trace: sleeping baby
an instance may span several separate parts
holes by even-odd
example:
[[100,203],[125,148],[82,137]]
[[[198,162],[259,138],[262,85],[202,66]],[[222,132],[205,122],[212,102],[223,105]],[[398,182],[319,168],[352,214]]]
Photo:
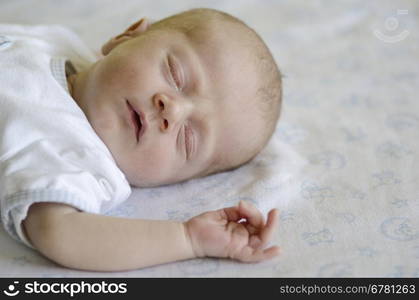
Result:
[[150,187],[171,184],[234,169],[248,162],[264,148],[275,129],[280,113],[282,92],[281,75],[269,50],[257,33],[235,17],[213,9],[192,9],[152,23],[143,18],[102,46],[102,56],[98,59],[74,33],[60,26],[42,26],[0,25],[0,83],[0,193],[2,221],[7,232],[14,238],[35,249],[54,262],[69,268],[100,271],[116,271],[134,269],[170,262],[201,257],[229,258],[244,262],[257,262],[273,258],[279,254],[278,246],[268,246],[278,225],[278,210],[272,208],[266,217],[250,202],[241,201],[237,205],[203,213],[185,221],[132,219],[103,215],[107,211],[129,198],[131,187]]

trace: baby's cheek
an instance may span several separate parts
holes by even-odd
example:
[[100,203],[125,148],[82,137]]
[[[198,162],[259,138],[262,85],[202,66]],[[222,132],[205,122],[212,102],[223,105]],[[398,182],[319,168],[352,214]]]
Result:
[[109,87],[113,88],[117,88],[122,85],[126,83],[127,71],[129,68],[123,59],[119,59],[119,56],[111,56],[113,57],[108,57],[96,68],[95,76],[101,80],[103,85]]
[[167,168],[171,166],[172,162],[172,155],[169,150],[169,147],[162,145],[158,147],[149,147],[146,151],[142,152],[141,162],[142,166],[150,172],[162,173]]

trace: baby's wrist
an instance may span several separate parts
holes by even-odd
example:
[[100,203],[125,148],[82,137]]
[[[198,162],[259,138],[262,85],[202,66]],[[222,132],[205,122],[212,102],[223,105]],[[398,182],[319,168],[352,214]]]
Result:
[[185,238],[189,247],[194,258],[203,257],[206,255],[201,254],[197,246],[197,243],[191,231],[189,222],[182,222],[183,226],[185,235]]

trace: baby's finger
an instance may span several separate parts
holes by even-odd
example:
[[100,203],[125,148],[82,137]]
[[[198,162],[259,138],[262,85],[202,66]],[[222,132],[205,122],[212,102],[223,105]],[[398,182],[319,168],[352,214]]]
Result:
[[273,246],[268,248],[264,250],[263,249],[261,260],[259,260],[259,261],[271,259],[280,254],[280,247],[278,246]]
[[242,200],[239,202],[239,206],[240,214],[247,219],[248,223],[249,224],[254,227],[258,229],[263,228],[265,221],[263,216],[261,212],[254,205],[247,201]]
[[272,238],[276,229],[277,229],[279,222],[279,213],[278,209],[272,209],[268,214],[268,219],[266,225],[262,230],[260,234],[260,236],[261,244],[258,246],[262,248],[266,246],[266,245]]
[[228,222],[229,221],[233,221],[235,222],[240,220],[241,218],[241,216],[239,210],[237,206],[232,206],[234,207],[229,207],[222,209],[221,210],[226,214]]
[[279,255],[281,249],[277,246],[273,246],[264,250],[262,249],[253,249],[247,246],[237,258],[238,259],[243,262],[252,263],[258,262],[274,258],[275,256]]

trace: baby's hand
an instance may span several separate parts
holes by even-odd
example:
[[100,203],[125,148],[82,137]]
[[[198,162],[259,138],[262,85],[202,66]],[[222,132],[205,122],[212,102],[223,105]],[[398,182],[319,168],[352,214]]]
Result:
[[[272,209],[268,214],[268,219],[265,225],[264,218],[258,209],[249,202],[240,201],[238,206],[221,209],[204,213],[194,217],[184,223],[192,247],[196,256],[201,257],[207,256],[229,258],[238,260],[244,262],[257,262],[273,258],[279,254],[279,246],[273,246],[267,249],[263,249],[272,238],[274,232],[278,225],[278,209]],[[244,218],[245,220],[239,221]]]

